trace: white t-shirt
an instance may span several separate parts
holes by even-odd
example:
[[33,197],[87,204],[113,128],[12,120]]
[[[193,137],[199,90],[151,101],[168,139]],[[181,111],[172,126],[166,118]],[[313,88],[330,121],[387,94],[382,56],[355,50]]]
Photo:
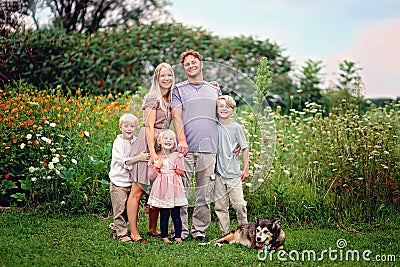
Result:
[[110,168],[109,177],[111,182],[117,186],[122,187],[130,187],[132,184],[132,180],[129,171],[132,167],[132,165],[126,165],[125,162],[131,159],[130,155],[131,147],[136,138],[134,138],[131,140],[122,139],[122,135],[118,135],[113,143],[112,154],[112,158]]

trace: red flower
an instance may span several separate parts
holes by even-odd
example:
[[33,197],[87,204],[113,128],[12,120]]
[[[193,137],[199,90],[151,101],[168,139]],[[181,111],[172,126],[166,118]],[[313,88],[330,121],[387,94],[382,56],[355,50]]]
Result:
[[10,177],[11,176],[7,173],[4,177],[6,178],[4,179],[9,179]]
[[47,166],[47,160],[48,159],[44,158],[43,163],[44,166]]

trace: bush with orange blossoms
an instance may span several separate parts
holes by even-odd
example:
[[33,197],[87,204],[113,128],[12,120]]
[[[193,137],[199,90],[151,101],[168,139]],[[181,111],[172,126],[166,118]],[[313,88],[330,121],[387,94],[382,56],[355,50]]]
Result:
[[[131,112],[132,102],[126,102],[126,97],[115,98],[112,103],[105,97],[101,98],[89,96],[85,97],[65,96],[61,94],[60,88],[41,90],[23,82],[0,89],[0,125],[1,133],[0,206],[18,206],[33,207],[50,204],[54,209],[68,209],[75,213],[79,213],[91,210],[105,210],[109,208],[108,181],[109,166],[111,155],[112,142],[119,132],[118,119],[123,113]],[[139,104],[141,100],[139,96],[133,96]],[[57,203],[67,203],[61,208]]]

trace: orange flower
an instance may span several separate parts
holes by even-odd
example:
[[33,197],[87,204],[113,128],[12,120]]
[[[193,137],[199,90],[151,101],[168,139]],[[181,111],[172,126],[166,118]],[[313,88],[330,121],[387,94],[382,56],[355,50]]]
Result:
[[46,109],[50,108],[50,104],[48,102],[45,106]]
[[38,142],[36,139],[34,142],[33,140],[33,145],[36,146]]
[[17,143],[17,139],[14,138],[12,141],[15,145]]
[[47,162],[46,156],[45,158],[44,156],[43,165],[46,166],[48,165]]
[[64,110],[65,113],[68,113],[69,111],[70,110],[66,107]]
[[82,138],[84,136],[84,132],[81,130],[80,129],[79,136]]
[[32,120],[28,120],[27,124],[30,126],[34,124],[34,121]]

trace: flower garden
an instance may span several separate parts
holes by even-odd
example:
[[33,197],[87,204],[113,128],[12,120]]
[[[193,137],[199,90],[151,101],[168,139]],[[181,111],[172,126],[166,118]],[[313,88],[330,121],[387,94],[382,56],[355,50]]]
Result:
[[[274,112],[276,131],[276,153],[269,173],[256,191],[245,190],[250,216],[280,217],[283,222],[294,224],[309,224],[313,223],[328,224],[339,222],[399,223],[398,215],[400,199],[400,148],[399,144],[400,102],[384,107],[372,107],[364,114],[360,114],[346,103],[334,113],[326,114],[318,104],[308,103],[303,111],[292,110],[288,116],[278,109]],[[41,89],[21,81],[5,87],[0,91],[1,166],[0,173],[0,206],[35,208],[45,212],[78,214],[93,213],[109,214],[110,210],[108,175],[112,143],[119,130],[116,122],[123,113],[132,112],[140,117],[142,96],[128,93],[116,95],[93,96],[81,94],[80,90],[62,95],[60,87]],[[254,134],[254,116],[247,108],[237,110],[236,119],[246,127],[252,151],[252,167],[257,167],[256,159],[261,151],[254,151],[259,141]]]

